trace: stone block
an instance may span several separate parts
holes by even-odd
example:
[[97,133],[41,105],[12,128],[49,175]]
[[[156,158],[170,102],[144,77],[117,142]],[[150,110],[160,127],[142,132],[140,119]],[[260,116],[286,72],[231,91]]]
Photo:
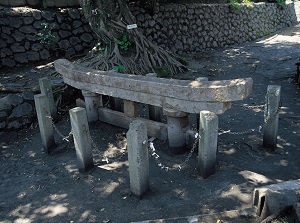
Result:
[[19,118],[25,116],[32,116],[33,110],[33,108],[31,104],[27,103],[22,103],[24,104],[21,104],[16,107],[12,110],[12,114],[9,117],[9,119],[15,118]]
[[257,188],[254,189],[253,196],[253,206],[256,207],[256,213],[258,217],[262,220],[266,218],[271,215],[278,216],[280,212],[286,209],[287,207],[292,206],[297,202],[300,201],[300,196],[299,192],[300,188],[300,179],[292,181],[288,181],[276,184],[269,185]]

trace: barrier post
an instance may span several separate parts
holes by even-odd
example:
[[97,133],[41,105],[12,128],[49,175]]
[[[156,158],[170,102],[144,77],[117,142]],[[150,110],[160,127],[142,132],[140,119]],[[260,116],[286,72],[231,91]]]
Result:
[[208,111],[201,111],[200,114],[200,130],[201,132],[199,141],[198,152],[198,167],[200,171],[201,177],[206,178],[215,173],[215,169],[217,150],[218,128],[218,117],[215,113]]
[[277,144],[278,126],[279,115],[280,97],[281,91],[281,87],[277,85],[269,85],[267,89],[266,101],[266,105],[265,109],[264,118],[263,140],[263,147],[266,148],[275,149]]
[[130,125],[129,130],[126,135],[127,139],[128,153],[129,169],[130,185],[131,191],[134,195],[138,196],[142,196],[149,188],[149,163],[148,148],[148,144],[143,142],[147,141],[147,127],[145,123],[140,120],[134,120]]
[[72,133],[73,135],[75,148],[78,162],[79,171],[81,172],[85,172],[87,171],[94,166],[93,163],[92,148],[92,144],[89,129],[86,112],[87,111],[83,108],[78,107],[74,108],[69,111],[71,124]]
[[51,117],[55,120],[57,117],[57,109],[55,105],[53,93],[51,83],[48,79],[49,78],[45,77],[39,79],[39,84],[41,92],[41,94],[45,94],[47,96],[50,110],[51,114]]
[[48,97],[44,94],[37,94],[39,95],[34,95],[34,98],[36,110],[39,126],[42,143],[44,150],[47,154],[49,154],[53,148],[57,147],[56,146],[54,138],[54,130],[52,124],[51,115],[49,106]]

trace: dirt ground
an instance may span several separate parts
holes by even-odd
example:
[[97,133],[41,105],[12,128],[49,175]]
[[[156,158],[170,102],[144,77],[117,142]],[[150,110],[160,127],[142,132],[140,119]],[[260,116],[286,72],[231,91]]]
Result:
[[[73,142],[64,141],[57,132],[55,136],[58,147],[52,155],[45,154],[42,148],[38,125],[34,123],[30,128],[21,131],[1,133],[0,161],[0,223],[50,222],[76,222],[130,222],[181,217],[235,210],[243,210],[252,207],[252,193],[254,188],[261,186],[300,178],[300,108],[299,86],[293,82],[296,69],[295,62],[300,58],[300,25],[285,29],[271,36],[252,42],[216,51],[208,51],[194,55],[188,55],[191,71],[176,78],[192,79],[201,76],[214,80],[252,77],[254,81],[253,92],[247,99],[234,103],[231,109],[219,116],[219,130],[231,130],[231,132],[243,132],[255,129],[246,134],[224,134],[219,136],[216,173],[207,179],[200,178],[197,168],[197,152],[191,158],[181,171],[162,171],[151,157],[150,162],[150,191],[140,199],[130,195],[128,167],[126,149],[126,134],[127,130],[99,122],[90,126],[91,135],[95,146],[93,151],[95,168],[86,173],[79,173],[76,167],[76,156]],[[277,149],[273,152],[268,151],[262,147],[262,134],[258,130],[263,123],[263,108],[244,108],[239,105],[264,105],[267,85],[280,85],[282,89],[278,142]],[[22,79],[31,78],[28,84],[38,83],[38,78],[49,74],[52,68],[50,63],[47,69],[29,66],[3,71],[1,75],[25,74]],[[153,144],[165,165],[175,166],[183,162],[187,154],[177,155],[171,154],[165,142],[155,140]],[[71,130],[68,112],[62,112],[56,125],[62,135],[67,135]],[[254,219],[237,219],[236,222],[254,222]],[[110,158],[107,164],[102,158],[103,154]],[[39,72],[32,72],[32,68]]]

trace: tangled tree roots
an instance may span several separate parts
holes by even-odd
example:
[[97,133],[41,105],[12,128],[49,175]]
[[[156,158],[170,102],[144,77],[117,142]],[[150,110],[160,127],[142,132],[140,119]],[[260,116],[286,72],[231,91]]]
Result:
[[[103,43],[101,49],[94,48],[87,56],[78,61],[81,65],[92,68],[102,70],[111,70],[113,69],[120,72],[135,74],[146,74],[152,72],[157,72],[158,69],[163,70],[171,75],[180,73],[186,70],[185,66],[178,57],[158,46],[150,42],[145,36],[140,33],[138,29],[127,29],[127,24],[134,24],[134,18],[127,6],[125,0],[97,0],[96,5],[92,5],[92,1],[84,0],[80,0],[85,16],[89,22],[93,30],[99,38],[100,43]],[[124,34],[128,35],[131,45],[125,50],[120,46],[119,39]],[[91,13],[97,9],[97,15]]]
[[121,53],[118,45],[114,43],[113,50],[110,50],[110,47],[106,47],[102,52],[95,52],[95,49],[91,51],[88,55],[78,61],[81,65],[95,69],[102,70],[114,70],[132,74],[145,74],[153,72],[156,72],[158,68],[168,71],[172,75],[184,72],[186,68],[175,56],[161,48],[150,43],[145,41],[142,43],[135,41],[135,49],[136,47],[135,55],[131,52]]

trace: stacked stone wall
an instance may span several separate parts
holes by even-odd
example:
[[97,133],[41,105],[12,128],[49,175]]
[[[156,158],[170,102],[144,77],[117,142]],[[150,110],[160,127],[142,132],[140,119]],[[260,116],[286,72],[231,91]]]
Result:
[[[1,60],[0,67],[12,67],[21,64],[28,64],[34,62],[46,60],[57,57],[61,57],[70,58],[75,55],[83,54],[89,51],[96,41],[93,32],[92,32],[80,9],[44,10],[40,10],[29,8],[18,7],[16,8],[0,8],[0,38]],[[52,27],[51,32],[56,38],[54,43],[50,45],[41,43],[41,38],[38,34],[44,32],[44,24],[47,24]]]
[[201,51],[208,48],[218,48],[253,40],[272,33],[283,28],[297,24],[297,17],[295,11],[294,4],[287,4],[284,8],[280,8],[277,4],[265,3],[258,3],[256,4],[242,4],[240,9],[235,9],[229,4],[211,4],[207,5],[199,4],[171,4],[161,5],[158,13],[152,16],[146,13],[144,9],[134,8],[134,14],[137,19],[137,24],[144,32],[148,39],[169,50],[179,53],[193,53]]
[[21,94],[9,94],[2,98],[0,98],[0,131],[7,129],[10,130],[15,129],[19,129],[30,125],[34,119],[35,119],[36,115],[34,107],[34,93],[32,92],[24,92]]

